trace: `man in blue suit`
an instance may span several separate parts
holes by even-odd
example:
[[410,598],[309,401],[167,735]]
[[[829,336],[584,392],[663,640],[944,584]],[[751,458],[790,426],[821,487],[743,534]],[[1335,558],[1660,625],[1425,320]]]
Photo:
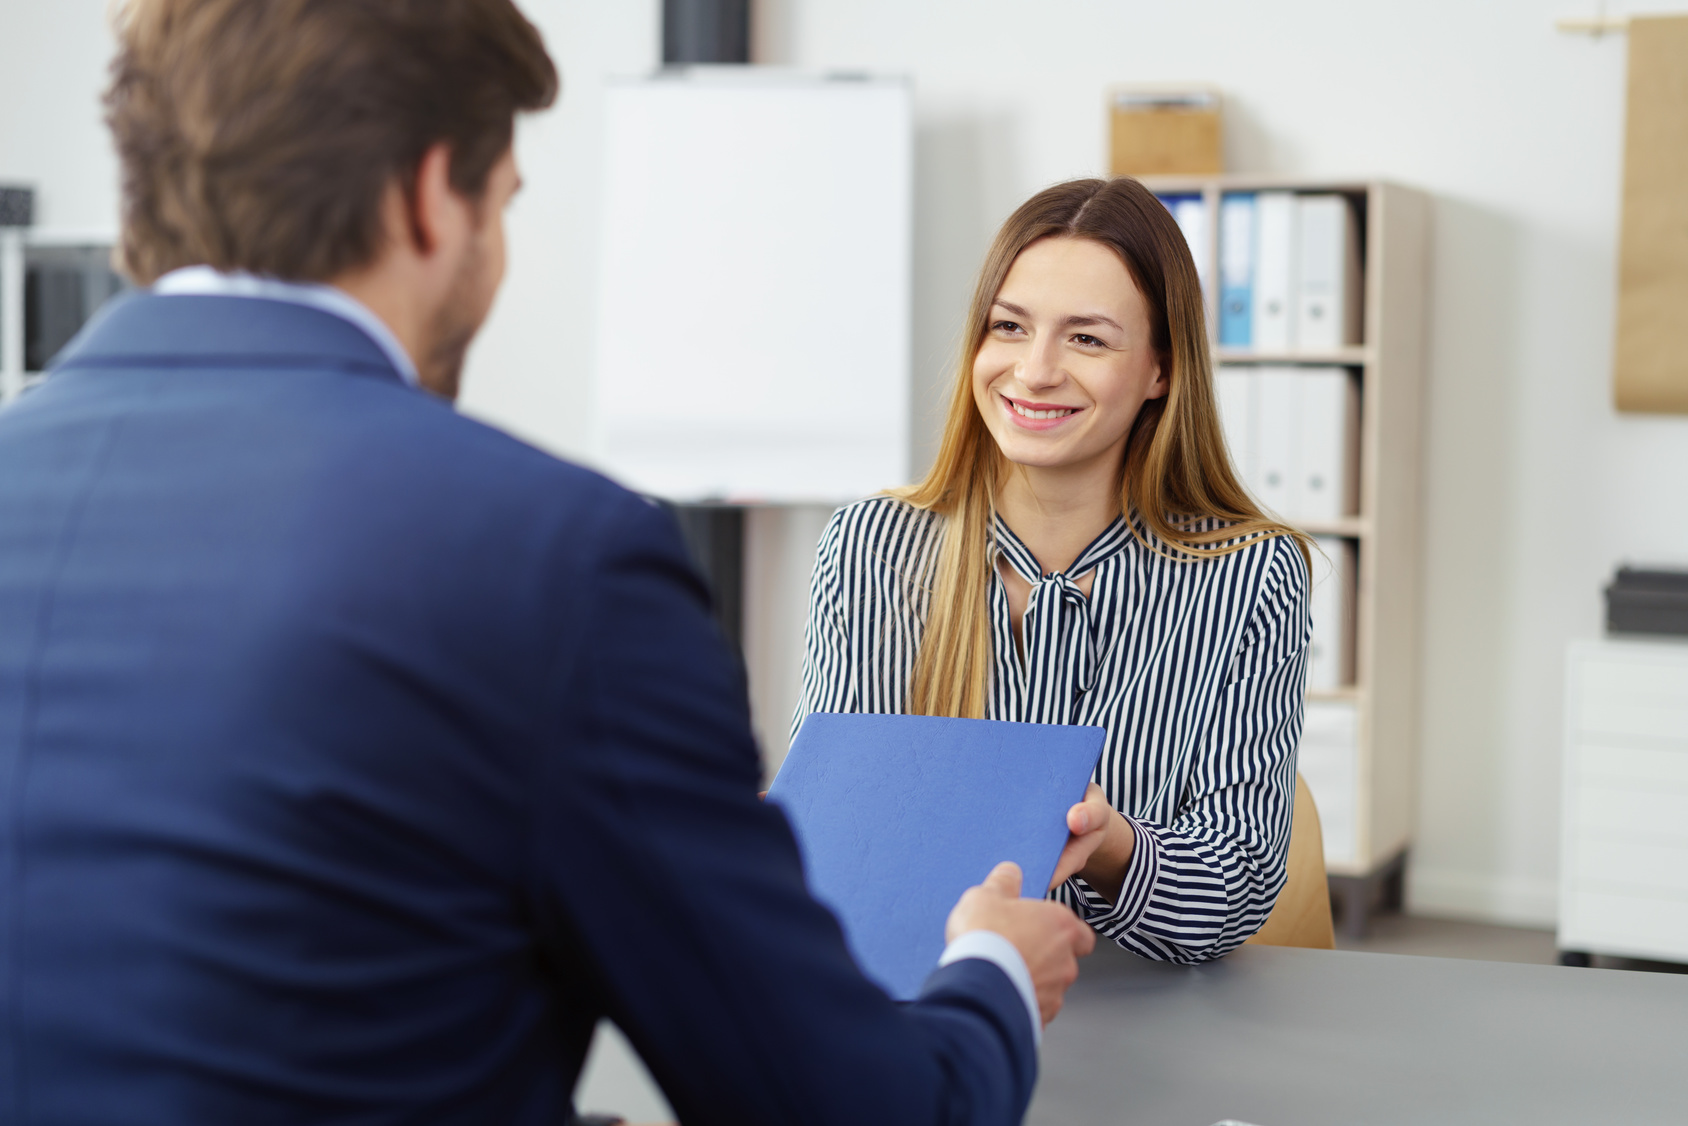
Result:
[[107,105],[125,176],[123,260],[150,291],[116,305],[66,350],[48,383],[0,416],[0,1124],[558,1123],[571,1117],[571,1090],[597,1020],[624,1028],[686,1123],[1015,1123],[1036,1078],[1035,1040],[1094,940],[1063,907],[1018,897],[1018,874],[1001,868],[951,915],[952,945],[917,1003],[898,1007],[856,971],[832,917],[809,898],[782,814],[761,803],[743,685],[667,516],[611,483],[458,416],[449,408],[465,352],[503,273],[502,208],[518,184],[509,144],[514,113],[550,103],[557,78],[537,34],[506,0],[138,0],[125,10]]

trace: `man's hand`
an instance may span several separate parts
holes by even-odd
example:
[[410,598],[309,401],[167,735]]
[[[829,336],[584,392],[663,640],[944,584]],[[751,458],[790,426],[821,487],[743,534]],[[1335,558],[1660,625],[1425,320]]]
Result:
[[1052,1021],[1061,1008],[1066,991],[1078,976],[1077,958],[1088,955],[1095,945],[1095,934],[1065,906],[1045,899],[1021,899],[1022,873],[1017,865],[1007,861],[996,866],[982,884],[966,891],[948,918],[945,940],[950,941],[971,930],[989,930],[1005,936],[1021,954],[1033,979],[1043,1024]]

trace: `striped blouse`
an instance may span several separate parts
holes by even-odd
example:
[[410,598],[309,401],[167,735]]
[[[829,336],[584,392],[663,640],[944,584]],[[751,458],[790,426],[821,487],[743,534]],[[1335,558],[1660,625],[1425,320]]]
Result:
[[[1076,877],[1055,892],[1103,935],[1148,958],[1191,964],[1224,955],[1262,926],[1284,882],[1310,627],[1305,563],[1292,540],[1274,537],[1212,559],[1181,561],[1147,550],[1121,518],[1100,535],[1064,574],[1042,574],[1034,557],[998,516],[993,549],[1033,587],[1023,621],[1024,653],[1015,645],[1006,586],[996,573],[988,601],[994,654],[987,719],[1101,726],[1108,732],[1096,778],[1110,801],[1133,825],[1136,842],[1118,901],[1113,904]],[[930,593],[927,576],[941,536],[942,518],[883,495],[851,504],[834,514],[821,540],[812,581],[802,688],[792,732],[810,712],[896,713],[904,711]],[[1072,580],[1096,570],[1089,598]]]

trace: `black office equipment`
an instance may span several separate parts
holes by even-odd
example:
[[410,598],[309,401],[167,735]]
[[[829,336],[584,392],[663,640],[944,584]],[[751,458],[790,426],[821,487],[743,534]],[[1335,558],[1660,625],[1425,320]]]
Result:
[[126,287],[123,279],[112,269],[110,246],[32,246],[26,250],[24,288],[25,371],[44,371],[56,355],[106,301]]
[[13,186],[0,186],[0,227],[27,227],[32,225],[34,212],[34,192],[32,188]]
[[710,64],[746,64],[750,62],[752,12],[749,0],[664,0],[662,13],[663,61],[665,65]]
[[1612,582],[1606,589],[1606,623],[1608,632],[1688,636],[1688,570],[1644,569],[1625,566],[1619,568]]

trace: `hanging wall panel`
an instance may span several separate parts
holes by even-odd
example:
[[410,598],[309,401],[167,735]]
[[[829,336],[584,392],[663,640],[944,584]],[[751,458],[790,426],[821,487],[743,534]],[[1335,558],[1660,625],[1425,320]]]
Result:
[[1622,411],[1688,413],[1688,16],[1634,17],[1629,24],[1629,78],[1616,346],[1614,360],[1614,400]]

